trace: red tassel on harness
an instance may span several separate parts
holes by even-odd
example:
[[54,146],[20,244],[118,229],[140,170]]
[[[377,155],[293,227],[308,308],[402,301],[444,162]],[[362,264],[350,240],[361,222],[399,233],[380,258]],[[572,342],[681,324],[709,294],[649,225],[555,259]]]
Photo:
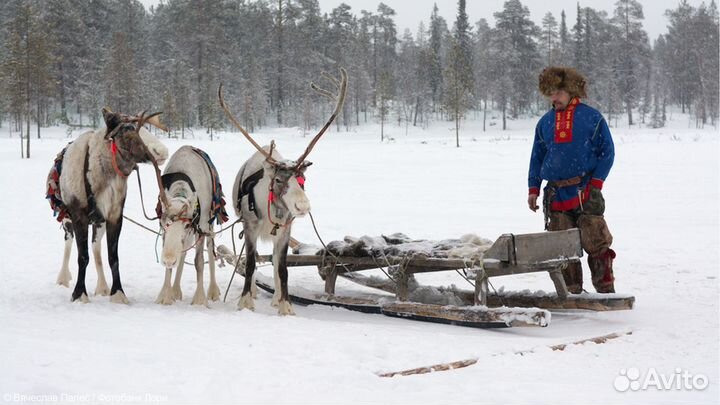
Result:
[[305,177],[303,176],[297,176],[296,179],[301,188],[305,189],[304,188],[305,182]]
[[273,192],[274,191],[269,191],[268,197],[268,201],[271,203],[273,203],[275,200],[275,196]]

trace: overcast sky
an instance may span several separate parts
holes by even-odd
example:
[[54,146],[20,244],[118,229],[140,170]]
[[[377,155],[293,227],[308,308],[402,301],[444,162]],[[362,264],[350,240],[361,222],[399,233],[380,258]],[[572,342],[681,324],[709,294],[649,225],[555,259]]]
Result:
[[[437,3],[440,13],[447,21],[451,28],[455,19],[457,4],[457,0],[383,0],[382,2],[394,9],[396,13],[395,20],[400,35],[406,29],[410,29],[415,35],[421,20],[427,25],[433,8],[433,4]],[[664,14],[665,10],[676,8],[681,0],[641,0],[645,18],[643,25],[649,36],[651,43],[659,35],[667,32],[667,20]],[[559,22],[561,12],[564,8],[569,29],[574,25],[578,0],[521,0],[522,4],[529,8],[532,20],[539,25],[544,14],[550,10]],[[490,25],[494,25],[493,13],[501,11],[505,0],[467,0],[467,11],[470,20],[473,24],[481,18],[487,19]],[[351,6],[353,14],[360,16],[360,10],[376,11],[380,0],[319,0],[322,11],[328,13],[340,4],[345,3]],[[615,0],[580,0],[581,7],[591,7],[598,10],[606,10],[611,17],[614,9]],[[147,7],[158,4],[162,0],[139,0]],[[687,0],[694,8],[701,4],[702,0]]]

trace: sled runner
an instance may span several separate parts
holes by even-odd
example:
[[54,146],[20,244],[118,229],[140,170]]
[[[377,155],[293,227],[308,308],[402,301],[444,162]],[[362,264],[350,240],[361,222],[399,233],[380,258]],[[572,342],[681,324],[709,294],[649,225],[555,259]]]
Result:
[[[377,313],[410,319],[478,327],[547,326],[551,320],[549,310],[578,309],[600,311],[632,309],[635,297],[624,294],[569,294],[561,272],[570,263],[579,262],[583,254],[578,229],[564,231],[523,234],[503,234],[494,242],[475,237],[467,237],[436,242],[413,240],[402,234],[378,237],[347,238],[329,243],[326,249],[316,249],[294,241],[293,251],[302,253],[314,250],[315,254],[293,254],[287,256],[287,266],[315,266],[324,280],[324,293],[315,292],[296,287],[291,288],[291,300],[301,304],[314,304],[335,306],[368,313]],[[556,292],[489,292],[489,278],[545,271],[553,282]],[[474,291],[448,287],[423,286],[416,281],[414,274],[439,271],[462,271],[475,285]],[[336,292],[336,284],[338,275],[361,285],[384,291],[387,294],[362,294],[350,291]],[[387,269],[387,278],[362,275],[361,271],[378,268]],[[267,291],[273,292],[273,281],[257,277],[256,282],[259,287]],[[227,248],[219,247],[219,253],[229,262],[235,264],[237,260]],[[258,261],[271,262],[272,256],[259,256]],[[241,275],[243,266],[237,266]]]

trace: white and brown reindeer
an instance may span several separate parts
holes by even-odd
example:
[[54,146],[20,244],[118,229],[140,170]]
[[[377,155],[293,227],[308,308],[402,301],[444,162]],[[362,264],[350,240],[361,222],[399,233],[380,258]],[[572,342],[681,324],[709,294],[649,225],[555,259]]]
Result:
[[242,222],[244,232],[246,261],[244,286],[237,308],[254,309],[253,292],[254,288],[253,276],[256,265],[255,259],[257,239],[269,240],[273,242],[274,293],[272,303],[281,315],[295,315],[289,299],[288,286],[287,251],[291,236],[291,227],[294,218],[306,215],[310,210],[310,203],[304,191],[305,171],[312,163],[305,160],[317,142],[338,115],[343,105],[347,87],[347,75],[344,69],[340,69],[341,75],[340,81],[328,74],[324,74],[337,88],[338,93],[334,94],[311,84],[314,90],[336,102],[335,108],[331,116],[300,157],[294,161],[283,158],[274,147],[274,143],[265,147],[260,147],[234,117],[224,102],[221,85],[218,90],[219,101],[226,115],[257,150],[240,168],[234,182],[232,197],[235,211]]
[[[207,155],[202,150],[188,146],[182,146],[173,154],[164,170],[160,199],[161,208],[160,221],[163,231],[163,247],[161,260],[166,270],[163,286],[155,303],[169,305],[182,298],[181,281],[185,257],[188,250],[195,248],[195,265],[197,276],[197,286],[192,301],[193,305],[208,305],[208,299],[215,301],[220,298],[220,291],[215,276],[214,233],[213,222],[220,224],[227,221],[221,186],[216,169]],[[205,294],[203,276],[204,260],[203,249],[207,245],[210,274],[210,281],[207,294]],[[174,267],[177,269],[173,285],[169,284]]]
[[[58,284],[68,286],[71,277],[68,264],[73,238],[78,248],[78,277],[71,299],[88,302],[85,280],[86,269],[89,261],[88,248],[88,226],[92,226],[92,249],[98,277],[95,293],[99,295],[110,295],[111,302],[128,303],[120,279],[118,252],[119,237],[122,227],[124,206],[127,190],[127,177],[136,167],[137,163],[150,163],[162,165],[168,156],[168,150],[159,140],[142,126],[147,123],[166,130],[157,117],[160,113],[132,116],[112,112],[104,107],[102,111],[106,128],[82,134],[59,154],[62,169],[58,171],[58,159],[48,177],[48,197],[54,210],[59,211],[65,234],[65,247],[62,267],[57,279]],[[100,249],[102,236],[107,232],[108,259],[113,280],[109,290],[103,273]]]

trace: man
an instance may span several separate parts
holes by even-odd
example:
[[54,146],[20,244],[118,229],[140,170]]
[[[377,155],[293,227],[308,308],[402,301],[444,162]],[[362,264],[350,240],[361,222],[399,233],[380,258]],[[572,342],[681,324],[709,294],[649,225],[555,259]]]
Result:
[[[581,232],[581,243],[588,256],[593,285],[598,293],[614,293],[613,260],[617,254],[610,248],[612,238],[604,218],[605,203],[601,190],[613,164],[614,156],[614,147],[610,131],[604,118],[598,111],[582,103],[580,98],[586,96],[586,81],[575,69],[563,67],[548,67],[539,75],[539,91],[551,101],[553,108],[544,115],[537,124],[530,162],[528,183],[529,187],[528,206],[533,211],[538,210],[537,201],[542,180],[548,180],[543,192],[543,208],[545,215],[545,228],[551,232],[578,227]],[[582,268],[580,263],[574,263],[564,270],[563,275],[569,292],[577,294],[582,292]]]

